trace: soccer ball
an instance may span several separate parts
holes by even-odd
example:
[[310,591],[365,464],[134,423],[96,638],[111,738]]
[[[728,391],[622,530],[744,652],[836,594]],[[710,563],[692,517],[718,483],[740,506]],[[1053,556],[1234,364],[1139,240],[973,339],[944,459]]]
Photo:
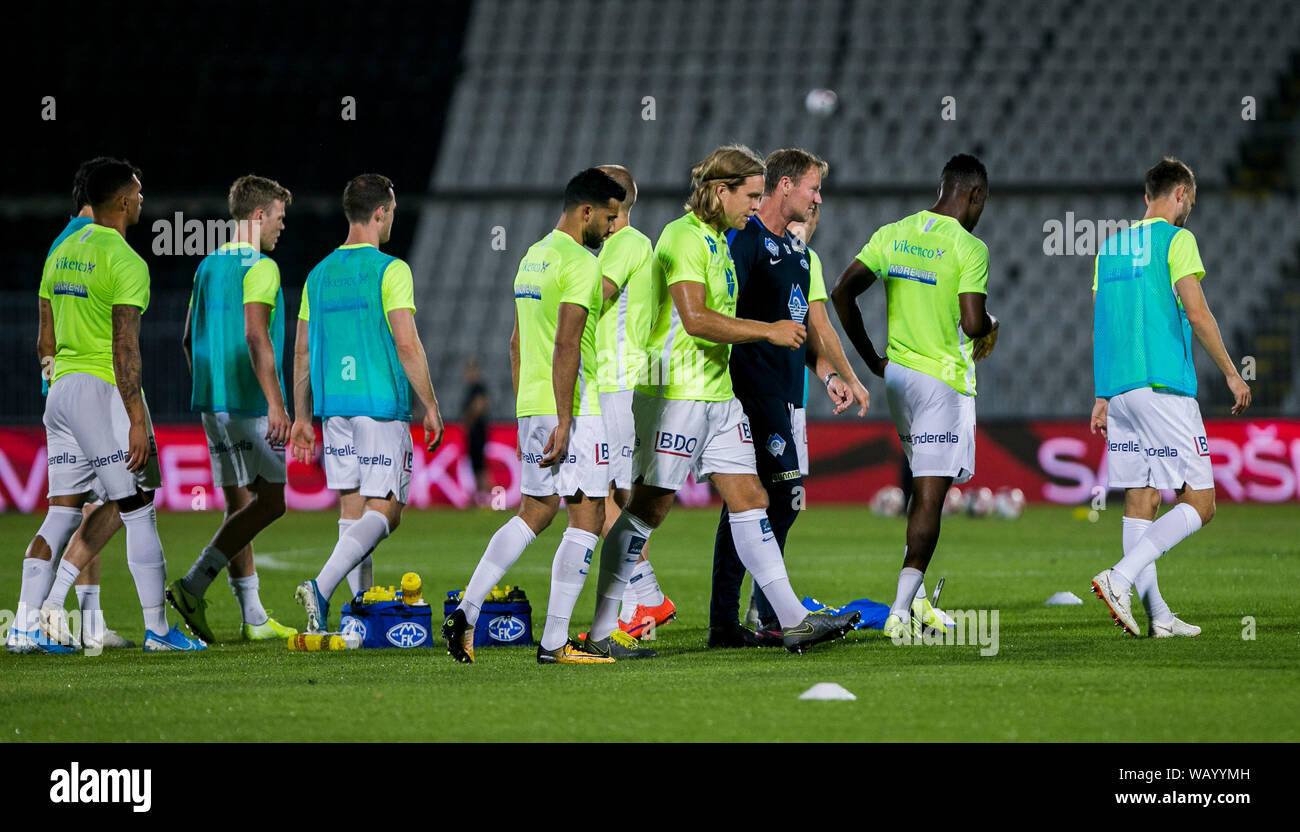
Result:
[[999,517],[1010,519],[1019,518],[1023,512],[1026,501],[1023,491],[1017,488],[1010,489],[1000,489],[996,497],[996,512]]
[[831,115],[836,110],[838,98],[836,93],[832,90],[823,88],[815,88],[808,92],[805,99],[805,105],[808,112],[813,115],[823,117]]
[[956,486],[952,486],[947,493],[942,510],[943,515],[950,515],[959,513],[964,509],[965,503],[965,499],[962,490]]
[[968,515],[978,517],[985,517],[990,515],[995,511],[996,505],[994,494],[989,487],[981,487],[969,490],[967,494],[966,509]]
[[882,516],[900,516],[904,510],[904,498],[902,489],[897,486],[884,486],[872,498],[869,505],[873,513]]

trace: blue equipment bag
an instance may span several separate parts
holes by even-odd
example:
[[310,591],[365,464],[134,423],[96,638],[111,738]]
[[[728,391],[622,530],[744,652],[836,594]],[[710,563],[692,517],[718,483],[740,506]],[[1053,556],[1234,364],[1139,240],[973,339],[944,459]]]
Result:
[[[474,647],[495,646],[534,646],[531,619],[531,604],[526,600],[510,602],[487,602],[482,605],[480,615],[474,631]],[[448,591],[444,606],[444,618],[450,615],[459,604],[460,591]]]
[[426,604],[411,606],[398,601],[384,601],[367,604],[359,603],[354,599],[342,607],[341,629],[343,633],[356,632],[362,636],[362,648],[434,648],[438,632],[434,630],[432,619],[432,607]]

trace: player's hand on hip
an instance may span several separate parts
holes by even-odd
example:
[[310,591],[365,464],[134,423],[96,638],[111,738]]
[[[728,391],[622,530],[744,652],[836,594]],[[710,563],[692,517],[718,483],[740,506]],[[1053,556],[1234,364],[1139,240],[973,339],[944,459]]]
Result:
[[974,340],[972,353],[974,360],[979,361],[988,357],[992,352],[997,341],[999,330],[999,323],[995,320],[992,328],[988,334]]
[[314,458],[316,438],[314,428],[310,421],[295,421],[292,426],[290,434],[291,452],[294,459],[304,464],[311,464]]
[[890,360],[883,356],[879,356],[876,361],[871,363],[868,368],[873,374],[880,378],[884,378],[885,369]]
[[777,346],[783,347],[794,350],[800,347],[806,339],[807,333],[804,325],[792,320],[776,321],[769,325],[767,341]]
[[284,408],[269,408],[268,413],[268,429],[265,439],[275,448],[283,448],[289,441],[292,423]]
[[431,409],[427,409],[423,421],[425,432],[426,450],[432,454],[439,446],[443,438],[444,432],[444,426],[438,409],[435,407]]
[[128,455],[126,463],[127,470],[133,473],[138,473],[144,470],[150,455],[150,445],[148,431],[146,424],[142,422],[130,425],[128,436]]
[[569,426],[561,423],[553,429],[543,450],[543,457],[538,467],[550,467],[564,460],[567,455],[569,439]]
[[1235,373],[1227,378],[1228,386],[1234,398],[1234,404],[1231,410],[1232,415],[1237,415],[1245,411],[1250,405],[1252,401],[1252,395],[1249,386],[1238,374]]
[[1091,414],[1090,423],[1090,432],[1093,434],[1100,432],[1104,439],[1107,437],[1107,426],[1108,400],[1098,398],[1095,403]]

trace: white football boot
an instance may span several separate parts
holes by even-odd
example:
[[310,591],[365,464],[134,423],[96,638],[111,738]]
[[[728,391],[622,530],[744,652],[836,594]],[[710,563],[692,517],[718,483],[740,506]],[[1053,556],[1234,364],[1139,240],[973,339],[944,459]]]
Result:
[[1131,608],[1131,600],[1127,591],[1122,594],[1116,592],[1112,583],[1112,569],[1107,569],[1094,577],[1091,585],[1094,592],[1107,606],[1116,623],[1132,636],[1139,636],[1139,630]]
[[1168,622],[1151,624],[1148,631],[1148,636],[1154,638],[1189,637],[1198,637],[1202,631],[1199,626],[1190,625],[1175,616]]

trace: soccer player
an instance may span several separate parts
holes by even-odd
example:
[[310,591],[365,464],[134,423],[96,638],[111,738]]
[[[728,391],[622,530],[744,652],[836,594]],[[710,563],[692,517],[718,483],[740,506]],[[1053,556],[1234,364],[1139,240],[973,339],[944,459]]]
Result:
[[[629,171],[621,165],[604,165],[600,167],[626,190],[612,233],[601,248],[598,258],[607,302],[597,324],[600,406],[609,448],[609,478],[613,491],[605,501],[604,537],[629,497],[636,436],[632,413],[633,388],[646,372],[645,346],[652,324],[652,279],[653,243],[630,223],[630,212],[635,203],[638,189]],[[663,593],[644,548],[625,590],[619,621],[620,630],[638,638],[675,617],[675,605]]]
[[[144,262],[123,239],[127,228],[138,221],[142,207],[141,185],[135,169],[127,162],[108,159],[89,172],[86,179],[86,197],[92,207],[93,222],[65,239],[46,262],[40,290],[40,344],[54,343],[54,361],[44,419],[50,460],[50,497],[86,494],[97,480],[106,502],[85,519],[83,533],[87,546],[70,549],[62,559],[39,613],[45,635],[67,631],[61,603],[79,574],[107,539],[116,523],[110,503],[114,504],[126,531],[127,558],[145,617],[145,652],[204,650],[204,644],[167,625],[164,603],[165,563],[154,514],[153,491],[160,485],[156,446],[142,388],[138,335],[141,317],[149,298],[149,274]],[[20,609],[36,602],[28,577],[43,584],[43,578],[25,567]],[[27,643],[36,642],[28,617]],[[49,548],[34,553],[49,560]]]
[[[46,520],[29,546],[23,569],[32,568],[36,573],[29,588],[32,598],[44,598],[65,548],[85,546],[83,530],[86,519],[104,500],[94,485],[91,494],[50,496]],[[82,619],[81,641],[87,648],[112,647],[131,647],[135,644],[105,626],[99,604],[99,552],[97,548],[76,580],[74,587]],[[74,175],[73,198],[75,212],[48,250],[47,260],[66,239],[92,222],[92,210],[84,193],[87,174],[109,157],[98,157],[82,163]],[[52,374],[55,348],[50,330],[38,345],[38,355],[42,368],[42,395],[48,395],[49,378]],[[7,646],[12,652],[41,652],[44,646],[38,635],[35,651],[22,650],[29,644],[20,641],[19,633],[31,631],[31,627],[13,627]],[[108,509],[111,520],[105,527],[106,541],[122,525],[114,506]],[[64,647],[76,648],[75,640],[68,634]],[[38,605],[28,605],[28,615],[37,616]],[[37,552],[43,553],[48,549],[52,555],[47,559],[32,556]]]
[[261,604],[251,540],[285,512],[286,467],[284,452],[291,424],[285,406],[282,373],[285,307],[278,266],[265,252],[273,251],[284,227],[286,208],[293,195],[276,181],[249,174],[234,181],[227,200],[235,226],[235,238],[204,257],[196,272],[182,343],[192,376],[192,408],[200,412],[209,448],[214,484],[223,490],[226,506],[223,522],[185,575],[168,586],[167,597],[194,634],[211,643],[216,638],[207,621],[205,592],[221,570],[229,566],[228,581],[241,609],[241,634],[246,641],[285,638],[298,632],[271,619]]
[[[1194,235],[1184,227],[1196,199],[1196,181],[1189,166],[1168,156],[1149,169],[1145,178],[1146,212],[1142,220],[1108,238],[1096,257],[1094,275],[1093,367],[1096,399],[1089,427],[1105,437],[1110,486],[1125,488],[1121,560],[1092,579],[1092,588],[1127,634],[1140,634],[1131,608],[1130,591],[1135,585],[1147,612],[1149,637],[1197,637],[1202,628],[1178,620],[1160,594],[1155,563],[1160,556],[1211,521],[1215,512],[1214,482],[1206,433],[1196,402],[1197,382],[1192,357],[1193,333],[1221,371],[1234,400],[1231,413],[1243,413],[1251,404],[1251,392],[1228,353],[1199,283],[1205,272]],[[1177,503],[1157,520],[1161,489],[1174,489]]]
[[758,478],[748,420],[734,393],[728,367],[731,344],[764,341],[793,352],[807,337],[804,325],[789,319],[767,322],[736,318],[736,272],[724,235],[728,228],[742,229],[756,208],[764,186],[764,164],[748,147],[721,146],[692,169],[692,191],[683,216],[666,225],[656,245],[653,272],[655,323],[646,350],[652,358],[646,384],[638,384],[632,401],[637,437],[630,499],[602,544],[596,608],[591,637],[604,640],[617,626],[618,605],[637,558],[655,528],[660,527],[688,473],[711,480],[730,510],[730,522],[739,557],[774,607],[782,625],[784,645],[794,653],[848,631],[859,616],[855,613],[840,616],[806,611],[790,586],[778,544],[766,516],[767,494]]
[[[827,296],[820,268],[814,271],[811,250],[788,229],[791,222],[808,222],[821,202],[820,190],[828,164],[802,149],[781,149],[767,155],[764,193],[756,213],[742,229],[727,231],[728,244],[737,271],[737,316],[762,321],[793,320],[809,327],[809,340],[794,351],[763,343],[736,344],[731,350],[730,372],[735,392],[762,447],[755,451],[758,474],[768,497],[768,518],[783,555],[789,531],[798,515],[807,463],[804,406],[806,400],[805,365],[813,366],[839,414],[855,401],[864,416],[870,397],[852,369],[825,310]],[[744,570],[736,554],[728,511],[724,505],[716,533],[708,643],[710,647],[782,646],[780,625],[760,589],[752,593],[760,621],[757,635],[736,622]]]
[[545,628],[536,653],[538,664],[606,664],[618,658],[641,658],[655,655],[617,628],[585,643],[569,638],[568,626],[602,528],[609,481],[609,450],[598,395],[597,319],[605,299],[600,264],[591,251],[610,235],[626,190],[603,170],[589,168],[575,175],[565,187],[563,212],[554,230],[529,248],[520,263],[514,285],[515,323],[511,339],[511,357],[521,455],[522,498],[519,512],[493,535],[458,605],[442,627],[449,654],[458,662],[473,662],[473,634],[484,598],[534,540],[553,522],[563,496],[569,521],[553,560],[551,585]]
[[[987,173],[981,161],[968,154],[952,156],[943,169],[936,203],[930,208],[879,228],[839,279],[831,295],[844,329],[871,372],[884,378],[890,411],[916,482],[909,508],[903,567],[899,574],[896,596],[884,626],[885,634],[895,639],[908,630],[919,635],[926,626],[943,631],[946,621],[925,597],[924,576],[938,541],[943,502],[950,485],[967,481],[975,472],[975,361],[985,359],[996,342],[999,322],[985,311],[988,264],[987,246],[973,234],[989,193]],[[886,357],[878,356],[867,334],[855,299],[879,279],[884,280],[888,314],[888,344]]]
[[295,418],[291,431],[292,453],[297,460],[310,464],[315,448],[314,415],[322,419],[324,463],[328,487],[340,493],[339,539],[318,577],[299,584],[294,597],[306,609],[308,633],[324,632],[328,625],[330,596],[351,570],[359,568],[372,550],[397,528],[409,490],[413,458],[410,427],[412,387],[424,409],[423,424],[427,449],[431,454],[442,441],[443,424],[416,323],[412,272],[405,262],[378,249],[390,239],[396,204],[392,181],[378,174],[360,174],[346,185],[342,204],[350,227],[347,239],[308,273],[298,317],[294,367]]

